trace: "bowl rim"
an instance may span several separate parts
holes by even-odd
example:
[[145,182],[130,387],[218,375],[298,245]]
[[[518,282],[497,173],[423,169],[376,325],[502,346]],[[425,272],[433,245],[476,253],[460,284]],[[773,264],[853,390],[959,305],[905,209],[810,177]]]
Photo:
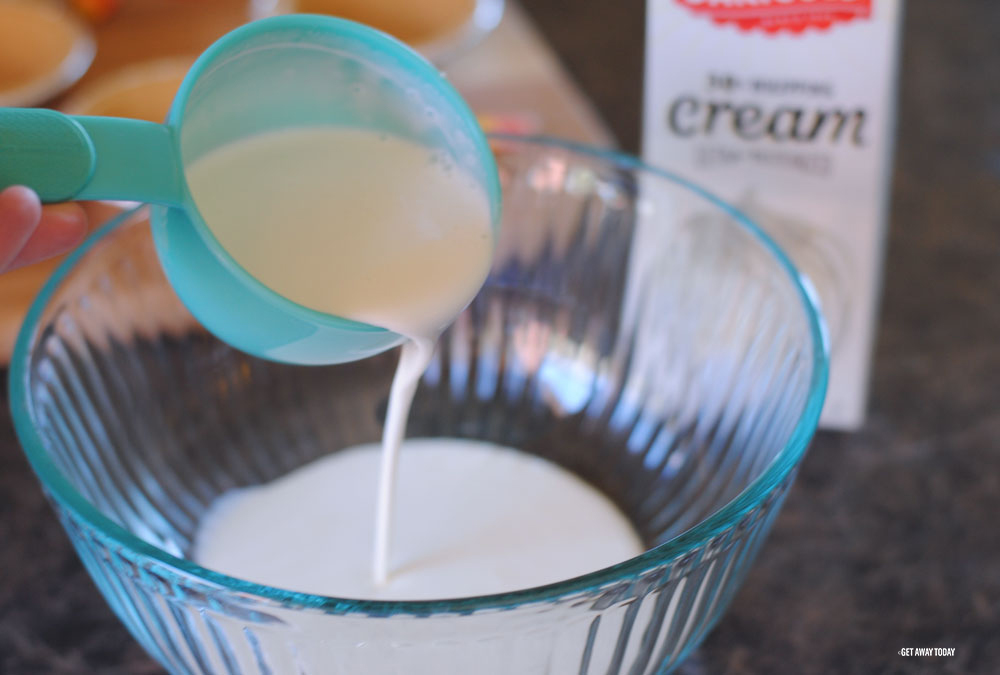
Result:
[[329,613],[387,616],[470,612],[550,602],[578,594],[591,593],[645,574],[698,548],[754,510],[787,479],[804,454],[816,430],[825,395],[829,368],[828,343],[815,292],[807,278],[799,273],[785,253],[755,223],[732,206],[691,181],[620,152],[550,137],[490,134],[491,140],[566,151],[660,177],[696,194],[722,210],[760,242],[786,274],[796,291],[809,326],[813,352],[809,390],[789,440],[761,473],[733,499],[691,528],[629,560],[566,580],[505,593],[436,600],[371,600],[344,598],[292,591],[235,578],[203,567],[146,542],[102,514],[73,487],[51,459],[35,427],[29,393],[31,347],[44,312],[66,276],[84,255],[144,206],[122,213],[97,230],[56,269],[31,305],[18,336],[9,372],[9,400],[15,429],[25,453],[49,498],[93,531],[120,554],[142,564],[152,563],[174,581],[195,582],[219,590],[253,596],[252,600],[294,608],[319,609]]

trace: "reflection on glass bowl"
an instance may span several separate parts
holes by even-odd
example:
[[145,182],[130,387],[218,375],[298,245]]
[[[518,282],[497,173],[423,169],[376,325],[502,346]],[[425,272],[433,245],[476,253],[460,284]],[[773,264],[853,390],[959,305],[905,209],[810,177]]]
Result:
[[821,307],[828,329],[832,354],[836,353],[843,337],[849,329],[852,313],[851,300],[855,292],[854,272],[847,246],[836,233],[821,229],[800,218],[793,218],[768,205],[764,204],[752,194],[748,194],[736,204],[738,208],[767,232],[784,249],[795,264],[812,282],[819,296]]

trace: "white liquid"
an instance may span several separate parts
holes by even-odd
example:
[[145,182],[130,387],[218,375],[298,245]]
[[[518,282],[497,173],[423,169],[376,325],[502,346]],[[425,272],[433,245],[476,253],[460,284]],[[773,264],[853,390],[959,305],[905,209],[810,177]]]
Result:
[[392,387],[383,440],[383,462],[379,480],[373,572],[376,584],[387,582],[393,489],[398,451],[415,388],[429,362],[437,334],[472,299],[488,274],[492,247],[490,204],[480,184],[438,153],[397,137],[351,128],[317,127],[270,132],[215,149],[186,167],[185,173],[194,199],[208,227],[231,256],[255,278],[292,301],[317,310],[385,327],[408,337]]
[[544,460],[517,451],[480,442],[454,439],[407,440],[400,456],[395,515],[397,520],[391,560],[394,572],[386,586],[372,583],[370,553],[374,529],[372,488],[378,472],[379,451],[376,445],[354,447],[319,460],[267,485],[235,491],[217,501],[200,526],[193,556],[199,564],[243,579],[287,589],[350,598],[413,600],[471,596],[510,591],[568,579],[633,557],[644,549],[627,520],[603,495],[569,473]]
[[409,411],[421,376],[427,367],[433,354],[434,340],[425,337],[412,339],[403,345],[398,365],[392,381],[383,432],[381,463],[375,512],[375,539],[373,549],[372,578],[377,587],[388,584],[390,572],[390,544],[393,532],[394,504],[396,493],[396,476],[401,445],[404,439]]
[[202,565],[237,577],[287,589],[345,597],[377,599],[428,599],[504,592],[567,579],[630,558],[643,550],[629,523],[600,493],[550,464],[515,451],[466,441],[428,440],[399,454],[409,407],[440,330],[472,299],[487,275],[492,247],[489,202],[477,182],[418,145],[367,131],[317,128],[269,133],[214,150],[185,169],[198,208],[220,243],[250,274],[289,299],[318,310],[382,326],[407,336],[391,389],[381,453],[370,447],[338,453],[266,486],[240,491],[218,500],[200,525],[193,557]]
[[255,278],[290,300],[311,308],[387,328],[410,337],[434,337],[476,294],[487,276],[493,246],[488,196],[474,178],[426,148],[406,140],[369,131],[334,127],[316,127],[269,132],[215,149],[184,169],[193,198],[206,223],[227,252]]

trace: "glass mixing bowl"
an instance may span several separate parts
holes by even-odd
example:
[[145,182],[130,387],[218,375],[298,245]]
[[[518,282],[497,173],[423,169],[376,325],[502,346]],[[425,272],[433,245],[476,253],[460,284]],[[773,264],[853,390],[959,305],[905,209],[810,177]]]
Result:
[[[639,674],[669,672],[704,638],[739,588],[787,492],[816,426],[828,376],[825,339],[812,294],[784,255],[749,220],[693,185],[628,158],[542,139],[493,138],[504,186],[504,220],[492,272],[481,293],[442,338],[413,404],[408,435],[468,437],[521,448],[572,470],[609,496],[631,520],[649,550],[616,566],[547,586],[500,595],[427,602],[381,602],[318,596],[262,586],[204,569],[187,559],[199,519],[216,496],[231,488],[269,481],[318,457],[379,438],[395,357],[392,353],[329,368],[279,365],[239,353],[206,333],[178,302],[161,273],[142,211],[107,224],[62,265],[36,301],[24,325],[10,369],[11,403],[20,440],[79,555],[114,611],[148,652],[172,673],[503,674]],[[720,217],[677,218],[691,206]]]

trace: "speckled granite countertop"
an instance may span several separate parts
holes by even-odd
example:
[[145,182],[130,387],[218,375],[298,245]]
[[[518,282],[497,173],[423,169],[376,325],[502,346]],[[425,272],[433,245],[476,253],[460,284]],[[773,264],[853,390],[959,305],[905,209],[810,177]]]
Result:
[[[819,434],[769,540],[727,616],[680,672],[687,674],[936,673],[1000,673],[1000,46],[1000,4],[992,0],[909,0],[905,22],[899,132],[892,219],[869,423],[857,434]],[[161,673],[117,622],[82,569],[15,443],[3,393],[0,411],[0,672],[9,675],[99,673],[104,675]],[[529,0],[525,5],[627,149],[637,149],[641,87],[643,6],[640,0],[579,0],[575,3]],[[908,646],[955,647],[954,657],[901,657],[897,651]]]

